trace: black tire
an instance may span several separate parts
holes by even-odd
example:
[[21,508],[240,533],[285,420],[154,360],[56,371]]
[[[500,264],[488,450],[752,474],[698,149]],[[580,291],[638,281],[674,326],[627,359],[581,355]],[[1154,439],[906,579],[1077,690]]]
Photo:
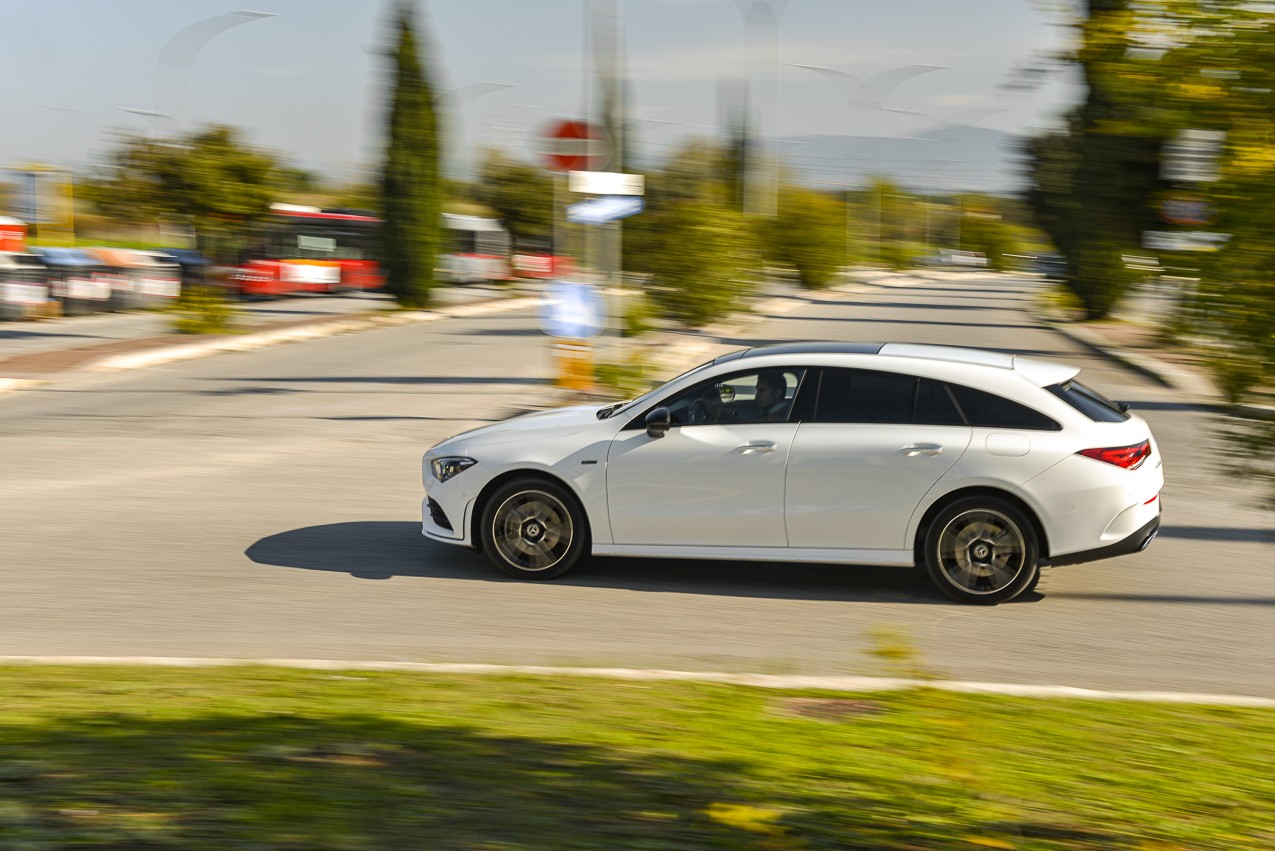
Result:
[[1007,501],[989,496],[977,496],[959,500],[941,510],[929,526],[924,541],[924,562],[930,579],[941,592],[958,602],[989,605],[1007,601],[1035,586],[1039,578],[1039,545],[1034,526],[1021,510]]
[[486,502],[480,523],[482,549],[492,563],[506,574],[518,579],[547,580],[561,575],[573,567],[589,549],[589,532],[586,518],[574,495],[561,485],[546,478],[526,477],[511,481],[498,488]]

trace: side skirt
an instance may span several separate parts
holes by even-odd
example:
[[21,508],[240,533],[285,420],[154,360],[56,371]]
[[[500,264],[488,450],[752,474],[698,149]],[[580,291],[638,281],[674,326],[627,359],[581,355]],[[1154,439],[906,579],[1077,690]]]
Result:
[[868,550],[771,547],[714,547],[679,545],[672,546],[593,544],[592,553],[596,556],[702,559],[777,562],[801,562],[862,565],[915,566],[913,550]]

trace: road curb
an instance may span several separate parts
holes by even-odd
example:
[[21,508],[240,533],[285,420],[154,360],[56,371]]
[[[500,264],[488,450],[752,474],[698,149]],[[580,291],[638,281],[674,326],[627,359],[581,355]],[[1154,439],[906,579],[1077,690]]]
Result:
[[[378,328],[455,318],[471,317],[534,306],[540,302],[539,296],[517,296],[447,306],[426,310],[387,312],[323,321],[317,323],[248,333],[104,357],[84,365],[79,372],[115,372],[142,368],[231,352],[247,351],[286,343],[295,342]],[[15,390],[30,389],[50,382],[45,380],[0,378],[0,393]]]
[[673,681],[715,683],[773,689],[811,689],[842,692],[889,692],[924,688],[970,694],[992,694],[1013,697],[1190,704],[1275,709],[1275,699],[1251,696],[1167,691],[1113,691],[1066,686],[855,676],[775,675],[748,673],[705,672],[653,669],[562,667],[553,666],[304,659],[260,659],[208,657],[59,656],[0,656],[0,665],[30,665],[178,667],[192,668],[213,667],[261,666],[303,670],[389,672],[476,675],[519,675],[653,681]]

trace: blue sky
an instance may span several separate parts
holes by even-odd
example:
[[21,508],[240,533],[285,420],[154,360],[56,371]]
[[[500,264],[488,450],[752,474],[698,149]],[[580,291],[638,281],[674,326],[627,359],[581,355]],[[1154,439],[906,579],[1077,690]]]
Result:
[[[118,130],[165,133],[198,122],[222,122],[244,127],[253,143],[274,149],[301,164],[337,175],[377,161],[389,0],[252,0],[247,8],[278,14],[227,29],[205,41],[192,58],[188,87],[181,73],[156,74],[161,51],[188,25],[244,8],[210,0],[7,0],[0,30],[0,107],[6,118],[0,138],[0,166],[34,161],[81,166],[97,160]],[[848,129],[845,102],[831,82],[786,63],[825,65],[863,76],[916,62],[950,67],[901,84],[889,97],[888,106],[942,116],[982,105],[1007,110],[980,123],[1010,133],[1041,128],[1078,94],[1074,80],[1059,78],[1031,94],[1010,94],[998,89],[1015,66],[1064,43],[1068,34],[1044,0],[787,0],[779,21],[775,135],[842,134]],[[556,117],[581,117],[585,100],[584,0],[418,0],[440,92],[492,81],[515,86],[474,97],[474,87],[453,98],[449,125],[462,160],[485,143],[528,153],[537,130]],[[744,74],[744,26],[736,0],[619,0],[633,118],[650,120],[637,126],[645,152],[658,152],[688,133],[711,133],[718,120],[718,86]],[[854,114],[851,133],[909,135],[921,130],[915,118],[865,111]],[[173,117],[145,118],[117,108],[153,109]]]

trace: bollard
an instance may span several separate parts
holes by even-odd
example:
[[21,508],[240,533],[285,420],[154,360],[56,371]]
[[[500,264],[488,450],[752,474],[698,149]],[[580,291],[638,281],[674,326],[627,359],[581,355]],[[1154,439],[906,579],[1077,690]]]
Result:
[[594,382],[591,345],[586,342],[565,342],[559,341],[554,344],[558,386],[571,390],[584,391],[593,389]]

